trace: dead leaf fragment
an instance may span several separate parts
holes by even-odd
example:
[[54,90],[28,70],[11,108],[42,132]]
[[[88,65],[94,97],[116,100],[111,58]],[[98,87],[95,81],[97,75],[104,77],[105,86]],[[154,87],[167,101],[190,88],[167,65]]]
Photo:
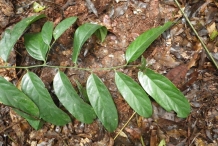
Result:
[[211,25],[207,26],[207,30],[209,34],[210,39],[213,40],[217,37],[218,33],[218,31],[217,31],[215,22],[214,21]]
[[86,0],[87,6],[90,12],[91,11],[92,12],[98,17],[98,13],[94,5],[91,0]]
[[141,137],[141,132],[139,128],[127,128],[126,126],[125,130],[134,138],[132,139],[140,139]]
[[186,64],[181,64],[183,65],[180,65],[172,69],[167,73],[166,77],[174,83],[174,85],[178,87],[178,86],[182,85],[183,81],[184,82],[186,74],[187,74],[188,68]]

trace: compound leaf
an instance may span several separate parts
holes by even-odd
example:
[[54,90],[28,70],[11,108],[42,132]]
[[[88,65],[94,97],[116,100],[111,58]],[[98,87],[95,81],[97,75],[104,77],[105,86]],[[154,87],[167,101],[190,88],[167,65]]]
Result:
[[2,77],[0,77],[0,101],[4,104],[9,106],[12,107],[18,111],[25,113],[31,118],[36,117],[36,119],[39,115],[39,110],[32,100],[28,98],[25,94],[18,89],[12,84],[6,80]]
[[34,58],[38,60],[40,60],[45,61],[46,53],[48,52],[48,48],[49,46],[43,41],[42,36],[40,31],[39,33],[25,34],[24,37],[24,43],[28,53]]
[[17,23],[12,30],[6,29],[5,33],[4,33],[3,37],[0,42],[0,57],[5,61],[7,61],[9,55],[13,48],[13,47],[17,41],[23,33],[28,26],[37,20],[46,16],[43,14],[40,15],[36,16],[32,16],[24,19]]
[[53,32],[53,36],[56,41],[72,24],[76,22],[77,18],[78,17],[70,17],[68,18],[67,18],[60,22],[55,28]]
[[116,108],[110,93],[104,84],[100,79],[99,77],[94,74],[91,74],[88,79],[86,87],[89,100],[96,114],[106,129],[110,132],[114,131],[116,128],[118,124],[118,116]]
[[55,76],[54,78],[53,85],[55,93],[60,101],[63,105],[75,118],[84,123],[92,123],[93,121],[96,117],[95,113],[92,107],[83,101],[79,96],[73,87],[71,83],[67,77],[64,73],[59,71]]
[[70,122],[71,121],[68,115],[58,108],[54,103],[49,93],[45,87],[43,83],[39,77],[35,74],[31,72],[27,72],[23,77],[22,80],[21,85],[22,83],[22,91],[32,99],[38,107],[39,108],[40,116],[40,117],[46,121],[51,123],[55,125],[64,125]]
[[52,34],[54,25],[53,22],[47,21],[49,22],[47,22],[43,25],[41,33],[43,41],[44,41],[44,43],[48,45],[49,47],[52,39]]
[[144,89],[150,96],[166,110],[169,111],[174,110],[177,114],[177,116],[183,118],[188,116],[190,112],[190,105],[188,101],[185,97],[175,86],[172,82],[165,77],[149,69],[147,69],[143,72],[138,72],[138,78],[140,83]]
[[135,61],[151,44],[154,40],[158,38],[159,34],[160,35],[171,26],[172,26],[173,23],[172,22],[168,22],[163,25],[164,26],[158,26],[160,27],[150,29],[142,34],[133,41],[128,47],[126,51],[126,55],[125,55],[127,63],[129,63]]
[[[73,49],[73,53],[72,60],[75,64],[77,62],[78,56],[80,52],[82,46],[85,42],[96,30],[102,28],[100,27],[105,27],[100,25],[89,23],[85,23],[87,24],[84,24],[77,28],[77,30],[75,32],[74,36]],[[103,39],[104,35],[107,35],[103,33],[104,34],[101,34],[100,38],[102,38],[101,40]]]
[[121,94],[130,106],[131,107],[140,115],[144,117],[150,117],[152,114],[152,106],[150,100],[145,92],[142,87],[131,78],[128,76],[120,72],[116,72],[115,75],[115,82],[118,89]]

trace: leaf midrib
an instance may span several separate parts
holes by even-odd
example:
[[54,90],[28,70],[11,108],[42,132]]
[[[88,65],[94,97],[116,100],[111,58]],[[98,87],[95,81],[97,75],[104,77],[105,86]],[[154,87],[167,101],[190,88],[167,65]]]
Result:
[[[37,90],[37,94],[40,96],[38,96],[38,100],[40,100],[40,99],[41,94],[38,93],[40,93],[36,86],[35,85],[34,83],[33,85],[33,81],[31,76],[30,75],[30,73],[28,73],[29,75],[28,75],[33,86],[35,90],[36,92]],[[51,103],[51,99],[50,101],[48,96],[45,97],[47,98],[42,98],[41,100],[43,100],[47,102]],[[46,92],[47,92],[46,89],[47,90],[43,85],[43,88],[45,88],[45,93]],[[41,104],[37,105],[41,107]],[[47,94],[47,93],[44,94],[48,95]]]
[[128,87],[129,91],[131,91],[132,95],[136,98],[139,99],[135,96],[134,95],[134,94],[131,89],[130,87],[129,89],[129,86],[127,86],[126,82],[123,80],[118,73],[117,74],[119,75],[120,79],[122,79],[122,80],[125,84],[127,88]]
[[[144,41],[145,42],[138,46],[140,47],[137,48],[142,48],[146,43],[149,47],[150,43],[150,40],[153,40],[151,38],[156,35],[159,34],[160,36],[161,32],[160,35],[158,31],[156,32],[158,33],[153,33],[153,35],[150,35],[152,36],[148,38]],[[129,60],[130,60],[134,57],[131,57],[134,56],[137,51],[137,49],[133,49],[134,54],[133,52],[132,54]],[[156,28],[153,28],[147,32],[145,33],[148,33],[154,30]],[[148,43],[149,40],[149,45]],[[154,38],[154,40],[155,40],[155,39]]]
[[[171,104],[171,102],[169,102],[170,101],[170,99],[174,102],[175,105],[177,105],[177,107],[179,107],[180,110],[180,106],[178,106],[178,104],[176,104],[176,102],[174,102],[174,100],[172,100],[173,98],[171,99],[170,96],[167,95],[167,94],[165,94],[165,92],[158,86],[158,84],[155,83],[149,76],[146,75],[149,78],[150,82],[152,82],[158,89],[156,90],[161,91],[162,94],[164,94],[164,98],[167,99],[167,103],[168,103],[168,105],[170,105],[170,110],[175,110],[175,109],[173,109],[173,105]],[[167,98],[166,98],[167,97]]]

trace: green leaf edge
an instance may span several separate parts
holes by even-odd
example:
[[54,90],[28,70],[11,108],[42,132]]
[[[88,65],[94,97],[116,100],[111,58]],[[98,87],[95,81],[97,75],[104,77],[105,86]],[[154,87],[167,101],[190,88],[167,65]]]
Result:
[[[104,126],[109,132],[112,132],[117,128],[118,124],[118,115],[116,107],[110,93],[105,85],[100,78],[96,75],[92,73],[89,77],[87,81],[87,87],[86,85],[87,93],[88,97],[91,104],[97,116]],[[102,115],[102,110],[101,112],[97,110],[97,107],[95,107],[96,102],[99,102],[97,101],[96,100],[94,104],[92,98],[96,98],[94,97],[95,95],[89,93],[89,85],[91,81],[92,83],[92,79],[94,81],[97,86],[96,82],[102,83],[101,84],[101,89],[103,86],[104,90],[108,93],[104,93],[104,95],[108,95],[109,97],[110,102],[111,100],[111,106],[113,106],[109,110],[115,112],[111,115],[115,116],[115,119],[112,119],[110,122],[106,121],[105,120],[104,115]],[[100,92],[99,92],[100,94],[102,93]],[[102,106],[102,105],[103,104],[99,105]],[[103,106],[102,108],[104,108]],[[106,118],[108,118],[107,116]],[[114,123],[115,122],[117,123]]]
[[[77,18],[78,17],[69,17],[63,20],[59,23],[58,24],[55,28],[53,32],[53,36],[56,41],[68,28],[76,22]],[[61,28],[62,26],[63,25],[64,25],[64,29],[62,30]],[[67,22],[69,23],[66,23]],[[60,31],[61,29],[61,32]]]
[[[26,28],[31,24],[39,19],[46,17],[44,14],[40,14],[42,15],[33,16],[26,18],[22,20],[16,24],[15,24],[14,28],[10,30],[11,29],[6,29],[6,30],[0,42],[0,57],[6,62],[11,51],[12,51],[13,47],[18,40],[22,35]],[[23,23],[26,23],[26,26],[24,27],[23,28]],[[19,28],[20,27],[22,28]]]
[[[34,103],[38,106],[40,114],[40,117],[44,120],[53,124],[56,125],[62,126],[70,122],[71,120],[69,116],[66,113],[56,106],[50,95],[48,91],[45,87],[43,82],[42,81],[35,73],[31,72],[28,71],[23,77],[21,82],[22,86],[22,91],[31,98]],[[30,95],[33,93],[30,94],[26,91],[30,90],[25,88],[29,86],[24,86],[24,79],[26,79],[30,78],[30,83],[31,81],[37,93],[39,92],[35,84],[41,84],[40,88],[45,91],[43,92],[44,96],[39,98],[44,98],[45,101],[48,102],[49,105],[52,106],[53,109],[56,109],[52,111],[46,111],[48,110],[43,111],[41,110],[45,108],[40,104],[39,99],[36,98]],[[56,114],[58,114],[54,112],[59,112],[61,115],[63,119],[54,119],[50,117],[52,116],[45,112],[52,112]],[[40,95],[39,93],[38,95]]]
[[[144,117],[150,117],[152,114],[152,107],[151,102],[148,96],[142,87],[130,77],[123,73],[115,71],[115,82],[118,89],[121,94],[126,101],[134,111],[135,111],[140,115]],[[139,97],[141,101],[143,100],[147,102],[145,103],[149,105],[141,105],[143,106],[139,109],[138,110],[137,106],[133,105],[133,103],[129,101],[131,97],[132,98],[131,94],[127,94],[127,91],[132,92],[135,96],[134,92],[137,90],[138,92],[139,90],[141,95],[137,94],[140,96],[137,98],[131,100],[133,100],[138,101]],[[121,88],[121,86],[118,85],[118,83],[121,78],[123,82],[128,81],[135,85],[132,87],[126,84],[129,84],[127,83],[123,83],[122,86],[123,88],[125,84],[128,89],[129,90],[122,91]],[[141,111],[142,107],[144,108],[144,111]],[[144,97],[141,97],[142,96]]]
[[[150,46],[152,42],[158,38],[163,32],[173,25],[173,22],[170,22],[170,21],[161,26],[154,28],[148,30],[136,38],[128,47],[126,51],[125,57],[128,64],[129,63],[134,61],[140,57],[145,50]],[[138,48],[142,48],[140,49],[136,49],[136,47]]]
[[[86,23],[82,25],[77,28],[74,34],[73,47],[73,52],[72,59],[73,63],[77,63],[78,56],[82,47],[82,46],[87,40],[94,33],[99,29],[104,26],[96,24],[88,23]],[[85,35],[81,35],[81,33],[85,33],[83,32],[87,33]]]
[[[187,99],[183,94],[169,79],[162,75],[154,72],[153,70],[146,68],[147,69],[143,71],[144,72],[140,71],[138,73],[138,78],[140,83],[146,92],[160,105],[167,111],[172,111],[172,110],[176,112],[178,117],[185,118],[190,114],[191,110],[190,104],[189,103]],[[147,87],[147,83],[145,86],[145,81],[140,79],[140,74],[142,75],[146,75],[146,71],[147,73],[148,71],[152,74],[156,76],[158,76],[165,80],[165,84],[166,83],[171,87],[172,87],[171,91],[174,91],[175,94],[179,95],[182,99],[184,103],[186,106],[186,108],[182,107],[181,106],[181,105],[176,106],[179,107],[180,107],[181,110],[180,110],[177,108],[176,108],[172,105],[168,103],[170,105],[165,105],[158,100],[156,96],[157,95],[152,95],[150,92],[150,90],[157,90],[157,92],[162,91],[158,89],[151,89],[147,90],[146,85]],[[150,81],[153,81],[151,78]],[[175,101],[174,104],[176,104]],[[149,86],[151,86],[150,84]]]
[[[53,81],[53,85],[55,93],[59,100],[63,105],[75,118],[84,123],[86,123],[88,124],[93,122],[96,117],[95,113],[91,106],[83,101],[76,92],[71,83],[67,77],[63,72],[59,71],[58,72],[55,76]],[[65,91],[66,94],[65,95],[61,94],[61,91]],[[77,107],[78,108],[76,111],[76,107],[78,105],[80,105],[80,107]],[[78,115],[78,111],[77,111],[78,109],[80,113]],[[66,102],[67,99],[70,102]],[[69,103],[71,103],[71,106],[69,106]],[[67,94],[69,96],[64,96]],[[87,112],[88,110],[88,114]],[[66,93],[67,92],[69,93]]]

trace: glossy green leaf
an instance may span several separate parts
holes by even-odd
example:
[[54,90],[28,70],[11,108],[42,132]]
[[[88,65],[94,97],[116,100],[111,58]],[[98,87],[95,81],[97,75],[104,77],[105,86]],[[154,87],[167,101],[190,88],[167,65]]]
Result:
[[63,105],[75,118],[84,123],[92,123],[93,121],[96,117],[95,113],[92,107],[83,101],[79,96],[73,87],[71,83],[67,77],[64,73],[59,71],[55,76],[53,83],[53,85],[55,93],[60,101]]
[[77,18],[78,17],[70,17],[68,18],[67,18],[60,22],[55,28],[53,32],[53,36],[56,41],[70,26],[76,22]]
[[91,35],[98,29],[102,27],[103,27],[103,26],[95,24],[89,23],[85,23],[87,24],[84,24],[77,28],[77,30],[75,32],[74,36],[73,49],[73,53],[72,60],[75,64],[77,62],[78,56],[80,52],[82,46],[88,38],[90,38]]
[[158,103],[166,110],[169,111],[174,110],[177,114],[178,117],[183,117],[181,118],[187,117],[190,113],[190,105],[188,101],[185,97],[175,86],[172,82],[165,77],[149,69],[147,69],[143,72],[138,72],[138,78],[140,83],[146,92]]
[[32,23],[41,18],[46,17],[44,16],[46,15],[42,14],[37,16],[32,16],[24,19],[17,23],[12,30],[6,29],[6,30],[0,42],[0,57],[5,61],[7,61],[9,55],[13,48],[13,47],[17,41],[23,33],[28,26]]
[[128,76],[120,72],[116,72],[115,75],[115,82],[118,89],[121,94],[130,106],[132,108],[140,115],[144,117],[150,117],[152,114],[152,106],[150,100],[145,92],[142,87],[131,78]]
[[43,41],[44,41],[49,47],[52,39],[52,34],[54,25],[53,22],[47,21],[49,22],[47,22],[43,25],[41,33]]
[[146,64],[147,66],[146,60],[142,54],[141,59],[141,64],[139,68],[141,70],[147,69],[146,68]]
[[94,74],[91,74],[88,79],[86,87],[89,100],[96,114],[106,129],[110,132],[114,131],[117,127],[118,123],[118,116],[116,108],[110,93],[107,88],[104,84],[100,79],[99,77]]
[[39,110],[32,100],[28,98],[25,94],[18,89],[12,84],[6,80],[2,77],[0,77],[0,102],[2,102],[4,104],[14,108],[15,109],[20,110],[20,111],[25,113],[33,117],[38,117],[39,115]]
[[48,48],[49,46],[43,41],[41,33],[39,32],[40,33],[26,34],[24,36],[24,43],[27,50],[27,51],[30,55],[31,56],[36,59],[39,60],[45,61],[46,53],[48,52]]
[[166,30],[173,24],[172,22],[168,22],[163,25],[164,26],[158,26],[160,27],[150,29],[142,34],[133,41],[128,47],[125,55],[127,63],[133,62],[134,61],[140,57],[146,49],[150,46],[152,42],[156,39]]
[[54,103],[49,93],[45,87],[43,83],[39,77],[35,74],[31,72],[28,72],[23,76],[22,81],[22,91],[32,99],[38,107],[40,112],[40,117],[46,121],[51,123],[55,125],[64,125],[70,122],[71,121],[68,115],[58,108]]
[[45,122],[43,120],[39,120],[33,119],[35,120],[29,119],[28,118],[26,119],[31,126],[36,130],[37,130],[41,129],[43,125]]
[[12,109],[19,115],[26,119],[33,128],[37,130],[40,128],[41,128],[42,124],[38,124],[40,123],[39,116],[39,110],[38,108],[33,101],[22,92],[9,82],[4,79],[5,78],[0,77],[0,87],[1,85],[0,92],[0,102],[11,107],[15,107]]
[[100,28],[96,30],[95,34],[99,40],[101,40],[102,43],[105,39],[107,34],[107,28],[103,26],[103,27]]
[[44,121],[43,121],[39,118],[35,118],[23,112],[21,112],[21,111],[14,108],[12,109],[19,115],[25,118],[32,127],[36,130],[40,129],[43,125]]

